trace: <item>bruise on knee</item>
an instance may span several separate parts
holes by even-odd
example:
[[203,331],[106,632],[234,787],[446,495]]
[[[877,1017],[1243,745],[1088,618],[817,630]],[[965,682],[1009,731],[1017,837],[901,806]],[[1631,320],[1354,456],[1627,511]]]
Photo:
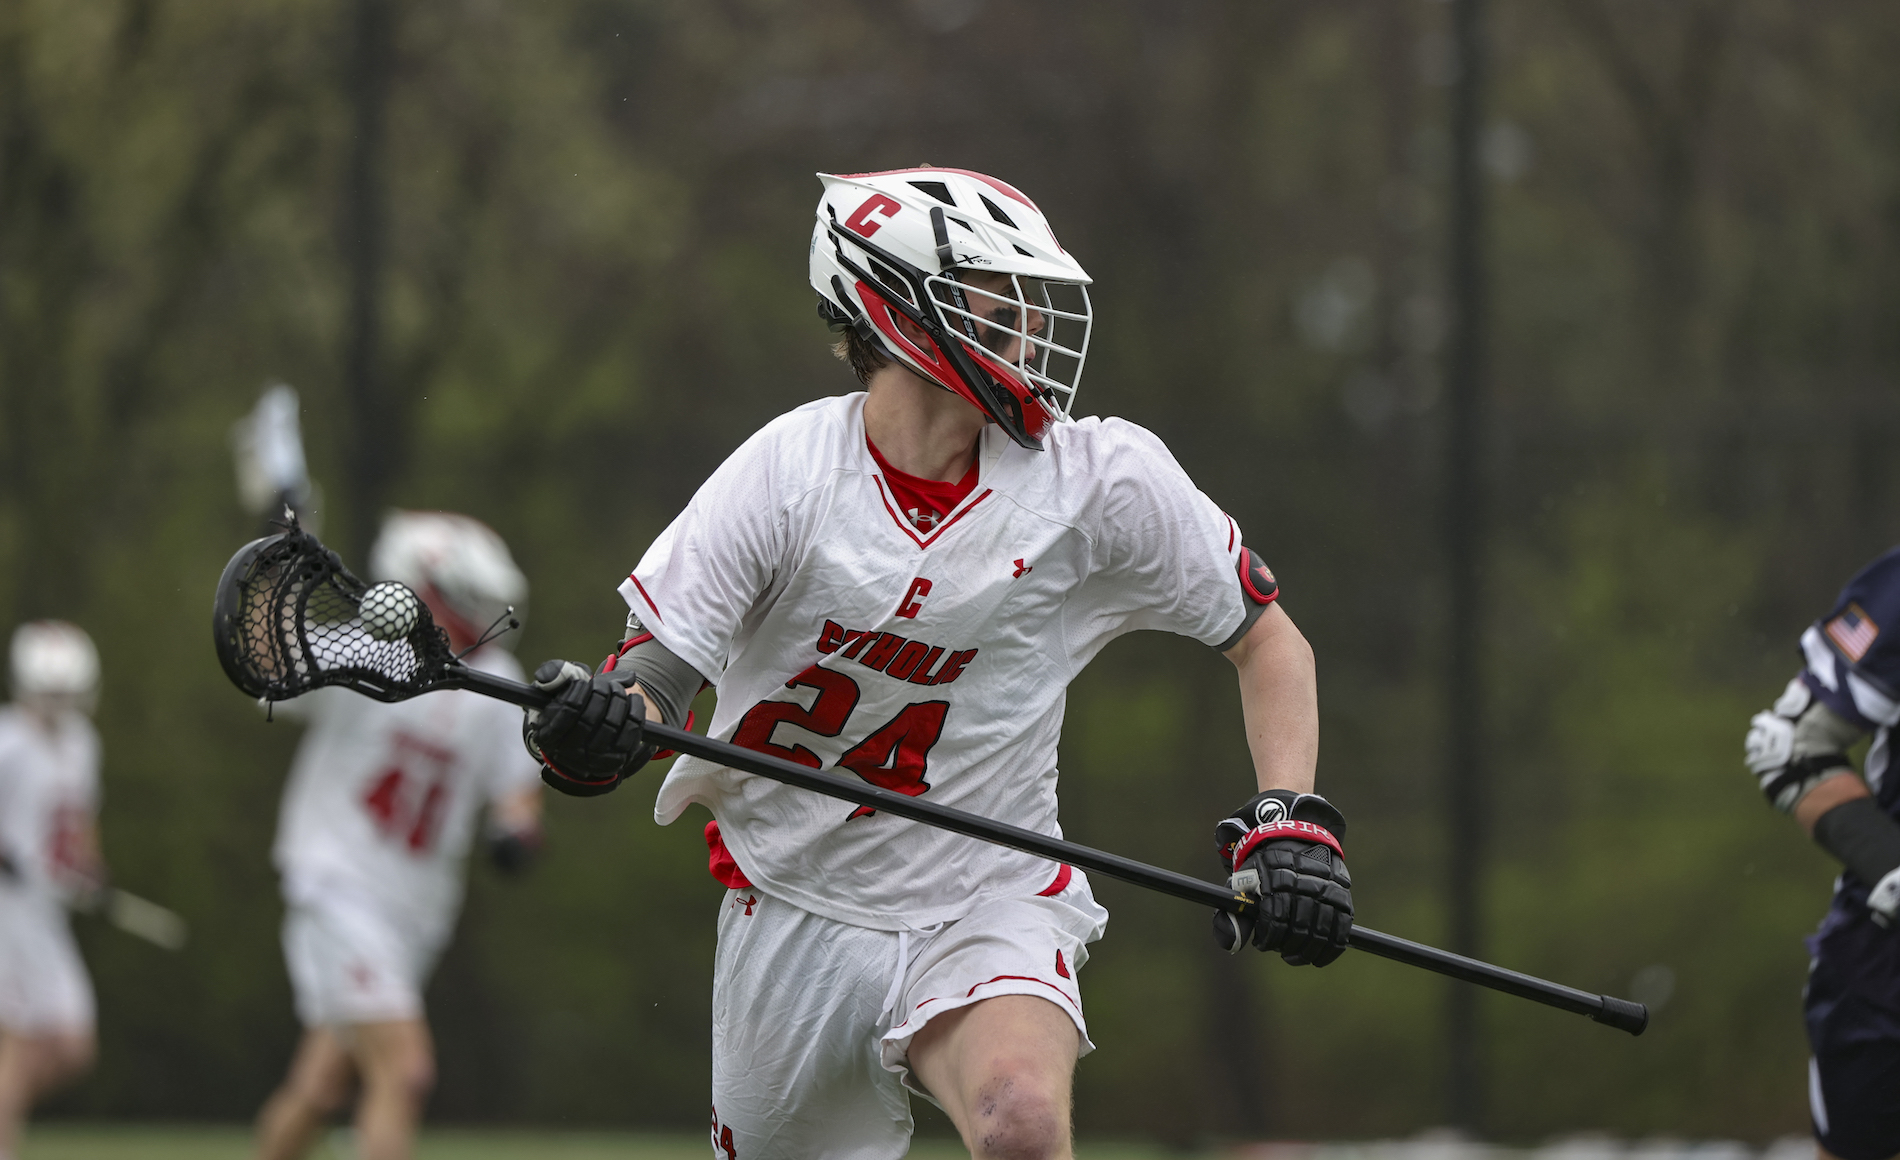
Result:
[[1061,1154],[1066,1144],[1065,1118],[1057,1101],[1045,1093],[1034,1091],[1008,1075],[989,1080],[980,1087],[973,1102],[972,1146],[978,1156],[991,1160],[1040,1160]]

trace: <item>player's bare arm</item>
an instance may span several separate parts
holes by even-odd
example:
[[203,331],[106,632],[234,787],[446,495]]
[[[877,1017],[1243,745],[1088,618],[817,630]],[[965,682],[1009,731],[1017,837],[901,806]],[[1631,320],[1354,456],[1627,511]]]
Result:
[[1808,836],[1813,839],[1819,820],[1837,807],[1859,799],[1871,798],[1871,793],[1859,776],[1852,773],[1830,779],[1818,785],[1799,801],[1794,811],[1794,817]]
[[1223,651],[1238,670],[1244,721],[1258,792],[1216,825],[1216,842],[1235,890],[1260,898],[1259,916],[1248,920],[1218,911],[1214,918],[1214,937],[1223,948],[1235,953],[1250,942],[1259,950],[1279,952],[1288,963],[1327,966],[1346,948],[1352,925],[1351,878],[1342,856],[1346,822],[1338,809],[1314,791],[1318,751],[1317,672],[1311,647],[1278,603],[1278,586],[1270,571],[1250,549],[1242,549],[1238,577],[1251,620]]
[[1281,789],[1301,793],[1313,793],[1318,753],[1318,717],[1316,667],[1312,648],[1278,603],[1270,605],[1239,642],[1224,652],[1238,671],[1243,717],[1259,791]]

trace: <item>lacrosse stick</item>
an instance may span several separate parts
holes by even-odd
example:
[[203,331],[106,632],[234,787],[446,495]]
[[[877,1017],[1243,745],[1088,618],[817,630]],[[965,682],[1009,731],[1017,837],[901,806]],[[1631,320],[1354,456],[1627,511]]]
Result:
[[167,908],[124,890],[109,887],[81,900],[74,908],[82,913],[97,914],[114,927],[169,951],[181,951],[188,939],[188,929],[184,918]]
[[281,382],[266,389],[251,412],[233,426],[231,435],[240,501],[248,511],[263,519],[282,506],[291,506],[314,523],[313,509],[319,507],[320,492],[309,478],[300,430],[298,395],[294,389]]
[[[243,692],[267,701],[283,700],[323,686],[338,685],[382,701],[396,701],[441,689],[464,689],[529,708],[545,707],[553,694],[461,665],[415,594],[391,582],[367,587],[287,512],[287,531],[244,546],[226,566],[214,600],[214,635],[224,671]],[[657,745],[865,807],[1068,864],[1245,917],[1257,912],[1256,899],[1228,887],[869,785],[672,727],[650,722],[644,732]],[[1649,1011],[1639,1003],[1583,991],[1355,925],[1349,939],[1355,949],[1578,1014],[1638,1036],[1646,1027]]]
[[[181,950],[187,940],[188,930],[184,919],[166,908],[123,890],[109,887],[81,889],[66,899],[67,908],[79,913],[103,917],[109,924],[167,950]],[[20,882],[21,876],[18,866],[12,857],[0,850],[0,881],[11,884]]]

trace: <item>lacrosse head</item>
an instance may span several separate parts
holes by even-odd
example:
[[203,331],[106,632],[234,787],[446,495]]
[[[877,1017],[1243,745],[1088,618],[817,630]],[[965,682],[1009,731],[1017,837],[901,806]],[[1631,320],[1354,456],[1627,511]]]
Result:
[[435,624],[425,604],[410,593],[399,621],[414,624],[404,632],[393,632],[383,606],[390,602],[392,583],[381,584],[367,626],[361,605],[369,588],[345,568],[337,555],[299,526],[293,515],[285,533],[256,540],[242,548],[225,567],[214,600],[214,641],[227,676],[245,693],[267,701],[287,700],[321,686],[336,685],[382,701],[400,701],[434,688],[456,662],[445,632]]

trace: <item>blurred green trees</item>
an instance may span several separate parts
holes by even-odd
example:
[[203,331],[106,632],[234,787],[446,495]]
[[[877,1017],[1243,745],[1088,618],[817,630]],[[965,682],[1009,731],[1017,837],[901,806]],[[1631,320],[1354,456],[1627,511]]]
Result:
[[[1325,791],[1345,808],[1365,921],[1424,940],[1438,937],[1436,456],[1444,85],[1452,75],[1441,6],[1418,0],[1055,0],[1028,7],[968,0],[555,0],[534,4],[395,4],[384,366],[398,419],[391,503],[471,511],[502,531],[535,583],[522,657],[600,654],[622,617],[613,586],[716,462],[762,421],[808,398],[847,390],[803,281],[816,171],[949,163],[1001,173],[1037,197],[1098,282],[1098,336],[1080,406],[1152,427],[1272,563],[1322,662]],[[1802,1128],[1801,936],[1819,918],[1832,869],[1755,795],[1738,762],[1740,731],[1795,666],[1792,639],[1853,569],[1893,540],[1900,296],[1900,12],[1863,0],[1814,11],[1764,0],[1537,0],[1496,10],[1497,91],[1485,152],[1494,190],[1496,457],[1489,694],[1501,837],[1490,897],[1495,959],[1588,988],[1672,994],[1641,1041],[1514,1001],[1487,1001],[1495,1131],[1522,1138],[1569,1130],[1770,1135]],[[176,959],[94,929],[84,935],[101,994],[102,1066],[63,1106],[107,1116],[246,1117],[278,1075],[294,1037],[267,848],[294,729],[268,725],[219,675],[204,629],[216,571],[255,526],[234,499],[227,430],[269,380],[298,386],[315,475],[336,494],[351,432],[339,416],[344,284],[337,239],[348,121],[342,7],[299,0],[18,0],[0,16],[0,623],[53,614],[84,623],[106,652],[107,849],[120,880],[188,912],[196,941]],[[694,1125],[704,1115],[713,899],[695,826],[653,827],[648,778],[603,801],[551,803],[551,857],[528,883],[500,884],[479,867],[463,927],[430,995],[444,1061],[436,1114],[455,1119]],[[1218,956],[1192,908],[1101,883],[1116,918],[1088,971],[1095,1054],[1078,1073],[1082,1128],[1190,1140],[1243,1131],[1305,1136],[1410,1132],[1439,1115],[1437,981],[1354,956],[1322,973]],[[1075,839],[1211,876],[1208,827],[1249,782],[1227,666],[1188,641],[1133,638],[1110,649],[1074,690],[1065,756],[1065,827]]]

